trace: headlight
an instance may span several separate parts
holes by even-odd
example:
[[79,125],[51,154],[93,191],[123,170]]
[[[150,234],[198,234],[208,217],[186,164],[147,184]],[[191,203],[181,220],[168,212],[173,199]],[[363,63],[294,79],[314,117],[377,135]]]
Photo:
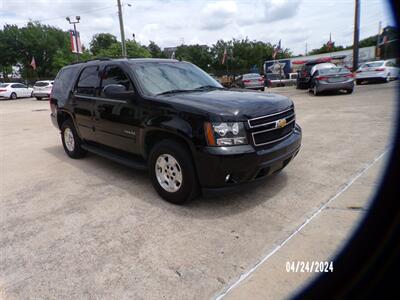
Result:
[[205,129],[208,145],[213,146],[228,146],[248,144],[247,140],[246,133],[243,122],[233,122],[211,123],[206,122],[205,125]]

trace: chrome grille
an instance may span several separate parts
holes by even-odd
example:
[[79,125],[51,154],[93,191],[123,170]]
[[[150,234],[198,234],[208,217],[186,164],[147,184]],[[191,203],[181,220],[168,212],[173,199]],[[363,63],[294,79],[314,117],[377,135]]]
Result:
[[[293,132],[295,125],[295,116],[294,107],[292,107],[283,111],[276,113],[260,117],[255,118],[248,120],[248,122],[250,129],[254,145],[259,146],[270,145],[285,139],[290,136]],[[286,122],[285,126],[281,127],[279,126],[279,122],[284,122],[283,120],[287,121]]]

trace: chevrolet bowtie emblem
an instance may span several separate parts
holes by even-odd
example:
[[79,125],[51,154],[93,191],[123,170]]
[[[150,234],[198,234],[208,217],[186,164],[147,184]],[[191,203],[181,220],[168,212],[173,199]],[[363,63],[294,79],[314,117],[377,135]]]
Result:
[[287,123],[286,119],[281,119],[277,121],[276,122],[276,128],[282,128],[286,126],[287,124]]

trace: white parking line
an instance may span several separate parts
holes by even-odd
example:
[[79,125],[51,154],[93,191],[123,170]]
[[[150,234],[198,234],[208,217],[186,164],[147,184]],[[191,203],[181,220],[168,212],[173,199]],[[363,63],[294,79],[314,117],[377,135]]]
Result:
[[355,173],[355,175],[333,196],[318,209],[308,218],[292,233],[281,243],[265,256],[252,268],[248,271],[241,274],[238,280],[228,287],[228,288],[215,298],[216,300],[220,300],[234,288],[237,286],[251,274],[262,264],[266,261],[273,255],[279,251],[285,244],[295,236],[309,223],[331,202],[341,195],[345,191],[362,175],[373,165],[388,152],[387,148],[384,152],[379,155],[373,160],[368,162],[365,166]]

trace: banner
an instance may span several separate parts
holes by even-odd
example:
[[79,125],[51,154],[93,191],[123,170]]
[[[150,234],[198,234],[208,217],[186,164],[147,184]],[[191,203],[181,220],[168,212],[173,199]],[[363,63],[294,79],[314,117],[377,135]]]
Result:
[[81,45],[79,32],[76,32],[77,36],[77,39],[75,36],[75,32],[74,30],[70,30],[69,32],[70,34],[71,52],[74,53],[82,53],[82,49]]

